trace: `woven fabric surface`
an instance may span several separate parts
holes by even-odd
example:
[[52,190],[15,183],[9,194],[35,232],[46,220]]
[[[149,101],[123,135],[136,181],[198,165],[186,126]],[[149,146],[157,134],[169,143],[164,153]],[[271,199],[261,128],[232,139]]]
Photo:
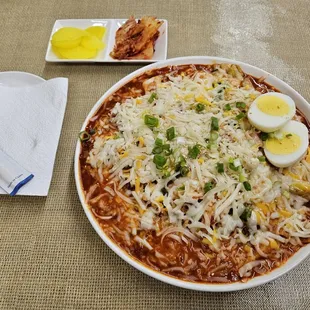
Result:
[[50,192],[47,198],[31,197],[0,197],[0,309],[256,309],[310,309],[309,268],[310,259],[306,260],[295,269],[277,280],[257,288],[233,293],[212,293],[196,292],[173,287],[153,279],[132,268],[109,249],[94,231],[83,212],[75,187],[73,167],[73,158],[78,132],[88,112],[105,91],[123,77],[141,66],[138,65],[74,64],[48,64],[44,59],[50,33],[56,19],[83,18],[128,18],[131,14],[135,16],[154,15],[168,20],[169,34],[168,57],[195,55],[209,55],[226,57],[248,62],[272,73],[287,82],[310,101],[310,37],[309,24],[310,8],[307,0],[245,0],[241,1],[227,0],[206,1],[200,0],[157,1],[107,0],[103,1],[93,0],[80,1],[70,0],[0,0],[0,71],[23,71],[30,72],[48,79],[63,76],[69,78],[69,96]]

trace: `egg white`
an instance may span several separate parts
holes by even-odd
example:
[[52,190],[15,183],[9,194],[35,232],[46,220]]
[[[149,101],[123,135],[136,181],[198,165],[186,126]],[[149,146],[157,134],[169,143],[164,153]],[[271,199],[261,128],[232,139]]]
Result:
[[[288,122],[294,116],[296,112],[296,108],[295,103],[292,98],[288,96],[281,93],[271,92],[272,93],[267,93],[257,97],[251,105],[248,112],[248,118],[251,124],[256,128],[264,132],[270,133],[278,130]],[[273,96],[278,97],[284,100],[289,106],[289,113],[283,116],[274,116],[267,114],[263,112],[258,108],[257,104],[257,100],[263,96]]]
[[295,134],[299,136],[301,140],[301,144],[299,148],[294,152],[289,154],[281,155],[277,155],[270,152],[265,148],[264,149],[265,155],[269,161],[271,163],[275,166],[280,168],[287,167],[291,166],[302,159],[306,153],[309,145],[308,129],[303,123],[296,121],[290,121],[279,131],[285,133],[290,133]]

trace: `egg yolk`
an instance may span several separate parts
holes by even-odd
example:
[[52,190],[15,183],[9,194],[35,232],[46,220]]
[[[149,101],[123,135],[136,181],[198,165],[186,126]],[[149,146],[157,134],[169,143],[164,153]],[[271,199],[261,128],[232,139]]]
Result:
[[295,134],[289,133],[284,133],[284,137],[282,139],[270,138],[265,142],[265,146],[267,150],[271,153],[278,155],[285,155],[290,154],[296,151],[301,145],[301,140],[299,136]]
[[281,98],[275,96],[269,95],[271,96],[263,96],[257,99],[257,106],[263,113],[274,116],[283,116],[288,114],[290,110],[290,108],[286,101]]

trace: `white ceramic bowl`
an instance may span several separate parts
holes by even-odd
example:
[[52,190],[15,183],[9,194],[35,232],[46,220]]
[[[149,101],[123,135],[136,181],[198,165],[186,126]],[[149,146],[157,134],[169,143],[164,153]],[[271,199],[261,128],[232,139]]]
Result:
[[[80,143],[78,140],[75,156],[75,177],[78,194],[84,210],[91,224],[103,241],[119,256],[131,265],[137,269],[152,277],[167,283],[184,288],[201,291],[223,292],[240,290],[254,287],[271,281],[288,272],[302,262],[310,253],[310,244],[301,249],[282,266],[265,275],[256,277],[245,283],[219,284],[207,284],[190,282],[174,278],[155,271],[139,262],[128,254],[114,243],[102,230],[85,202],[85,197],[82,188],[80,176],[79,157],[81,149]],[[198,64],[223,63],[239,64],[243,71],[256,77],[265,77],[265,81],[275,87],[282,92],[293,98],[296,103],[298,109],[310,120],[310,107],[308,103],[303,97],[287,84],[276,77],[256,67],[237,61],[223,58],[202,56],[194,56],[192,57],[184,57],[171,59],[146,66],[130,74],[122,79],[107,91],[99,100],[92,109],[86,119],[82,127],[81,131],[85,130],[90,118],[94,115],[106,98],[112,94],[132,79],[142,74],[147,70],[159,68],[171,65]]]

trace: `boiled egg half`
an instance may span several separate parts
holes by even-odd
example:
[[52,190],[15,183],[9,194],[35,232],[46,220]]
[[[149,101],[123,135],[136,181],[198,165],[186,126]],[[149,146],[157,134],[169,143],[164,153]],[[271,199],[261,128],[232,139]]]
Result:
[[292,165],[301,160],[307,151],[309,143],[308,130],[304,124],[300,122],[291,120],[278,131],[270,135],[265,142],[264,147],[264,151],[266,156],[270,163],[277,167],[288,167]]
[[270,133],[278,130],[286,124],[295,114],[296,110],[295,103],[292,98],[282,93],[271,92],[258,96],[251,105],[248,111],[248,118],[251,124],[258,129],[264,132]]

